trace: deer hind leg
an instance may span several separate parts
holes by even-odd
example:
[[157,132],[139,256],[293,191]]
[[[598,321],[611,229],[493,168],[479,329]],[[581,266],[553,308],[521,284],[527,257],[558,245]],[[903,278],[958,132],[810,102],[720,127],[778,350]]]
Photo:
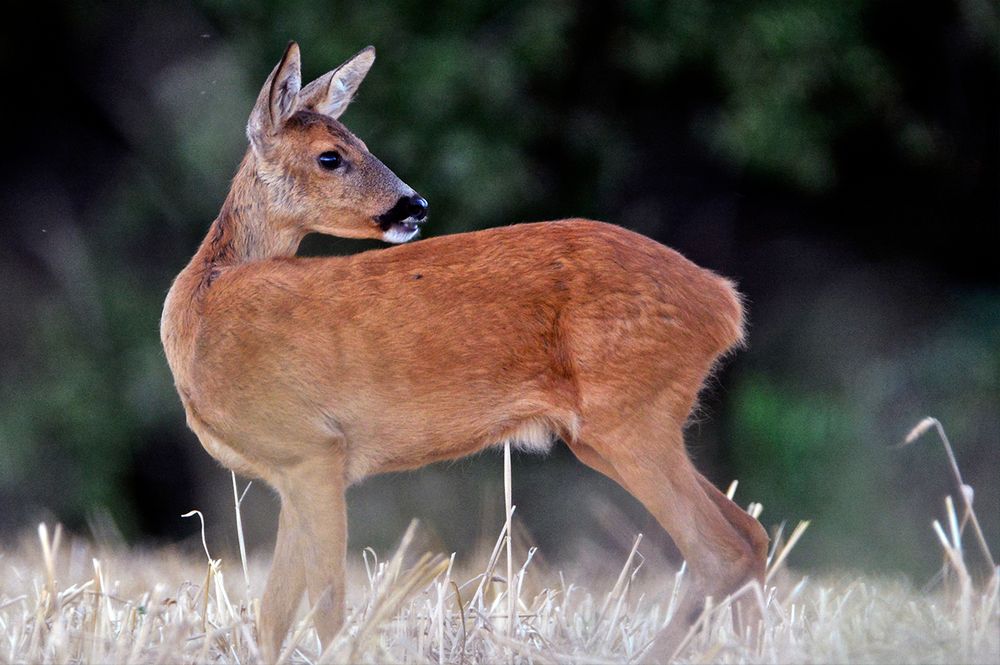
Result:
[[[745,582],[755,581],[762,589],[765,581],[767,557],[770,540],[761,523],[748,514],[699,473],[695,471],[698,481],[709,498],[713,501],[733,527],[741,534],[751,547],[753,566]],[[762,619],[761,608],[756,596],[748,595],[735,603],[734,624],[738,632],[749,627],[753,636],[758,635],[758,623]]]
[[284,502],[281,510],[273,560],[262,602],[260,624],[260,638],[264,662],[277,662],[283,641],[293,620],[306,585],[301,552],[300,534],[301,526],[290,503]]
[[[695,470],[696,477],[707,495],[713,501],[733,527],[740,532],[751,546],[755,565],[748,579],[763,583],[769,539],[760,523],[748,514],[708,481],[705,477]],[[592,447],[581,442],[574,442],[567,444],[581,462],[611,479],[627,490],[625,482],[612,465]]]
[[347,533],[345,464],[342,451],[336,450],[322,456],[310,456],[292,468],[285,469],[278,485],[283,504],[289,504],[295,514],[302,568],[310,604],[315,608],[314,621],[323,648],[328,646],[343,624],[345,597],[345,566]]
[[612,465],[599,454],[596,449],[578,440],[568,440],[567,444],[570,449],[580,461],[589,467],[602,474],[614,481],[624,488],[624,482]]
[[716,505],[734,528],[739,531],[750,545],[753,552],[756,567],[753,571],[752,578],[763,584],[767,557],[770,540],[765,530],[758,520],[754,518],[736,504],[717,488],[701,474],[695,470],[698,481],[707,495]]
[[[753,573],[752,578],[762,580],[764,575],[763,564],[766,560],[768,539],[761,525],[752,517],[740,508],[696,470],[694,470],[698,481],[707,494],[734,528],[741,533],[751,545],[757,559],[761,565],[760,570]],[[579,441],[571,441],[568,446],[581,462],[609,478],[628,490],[625,481],[612,465],[592,447]]]
[[674,540],[688,564],[694,578],[693,588],[689,589],[675,615],[680,619],[673,624],[667,641],[674,642],[700,613],[707,595],[720,600],[752,579],[762,580],[766,546],[763,551],[744,534],[751,531],[735,513],[740,509],[719,493],[732,508],[726,507],[702,485],[707,483],[690,462],[684,447],[682,430],[666,409],[658,411],[652,401],[642,414],[623,423],[618,422],[603,432],[591,425],[580,433],[583,444],[569,444],[581,460],[617,481],[647,508]]

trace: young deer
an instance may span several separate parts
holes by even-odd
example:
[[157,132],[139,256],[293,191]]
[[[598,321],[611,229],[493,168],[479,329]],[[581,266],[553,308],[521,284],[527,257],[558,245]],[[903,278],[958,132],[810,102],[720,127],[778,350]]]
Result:
[[611,225],[585,220],[544,222],[449,236],[338,258],[295,258],[300,239],[309,232],[401,243],[416,237],[428,203],[402,182],[338,121],[375,58],[371,46],[300,90],[300,49],[292,42],[261,90],[247,127],[250,145],[219,214],[193,258],[176,279],[166,299],[161,325],[162,341],[189,424],[207,451],[226,467],[269,482],[282,498],[277,540],[261,611],[261,641],[265,657],[274,660],[304,591],[317,609],[314,622],[325,645],[342,625],[346,536],[345,488],[367,476],[464,456],[508,440],[538,450],[560,437],[584,463],[615,480],[642,502],[675,540],[698,582],[687,595],[679,615],[690,620],[708,594],[720,599],[749,580],[762,581],[768,538],[760,525],[699,475],[686,454],[682,431],[703,382],[717,359],[742,341],[742,306],[733,285],[654,241]]

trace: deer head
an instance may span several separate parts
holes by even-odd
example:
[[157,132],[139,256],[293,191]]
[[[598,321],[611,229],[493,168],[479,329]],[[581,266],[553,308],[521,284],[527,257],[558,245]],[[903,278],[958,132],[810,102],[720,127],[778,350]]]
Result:
[[348,238],[374,238],[396,243],[405,242],[415,237],[427,216],[428,203],[367,150],[366,145],[339,121],[374,61],[375,49],[369,46],[302,89],[299,46],[292,41],[261,89],[247,126],[250,149],[247,160],[255,171],[258,187],[262,186],[266,217],[274,223],[290,226],[289,231],[303,233],[316,232]]

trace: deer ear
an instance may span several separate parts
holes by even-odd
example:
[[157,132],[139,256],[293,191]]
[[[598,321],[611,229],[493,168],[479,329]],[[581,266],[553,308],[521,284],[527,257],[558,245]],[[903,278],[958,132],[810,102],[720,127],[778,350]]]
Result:
[[337,68],[318,78],[302,89],[300,97],[300,107],[337,119],[343,114],[375,60],[375,48],[369,45]]
[[300,51],[298,46],[294,41],[289,43],[281,59],[265,82],[258,96],[256,103],[248,121],[247,134],[253,144],[275,134],[298,107],[298,97],[301,85],[301,68]]

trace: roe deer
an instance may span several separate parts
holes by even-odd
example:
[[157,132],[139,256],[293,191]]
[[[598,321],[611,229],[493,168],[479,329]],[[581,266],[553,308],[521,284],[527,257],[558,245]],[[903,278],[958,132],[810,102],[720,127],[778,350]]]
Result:
[[292,42],[263,86],[247,125],[249,147],[219,214],[192,260],[178,275],[166,299],[161,324],[162,341],[189,424],[207,451],[227,468],[267,481],[280,494],[281,508],[273,562],[262,601],[260,636],[264,657],[275,659],[304,591],[316,607],[315,625],[325,646],[343,622],[346,533],[345,488],[367,476],[464,456],[508,440],[541,450],[560,437],[583,463],[614,479],[646,506],[677,544],[697,580],[677,615],[689,621],[709,594],[721,598],[749,580],[762,581],[768,539],[761,526],[702,477],[687,457],[682,431],[703,382],[719,357],[742,341],[743,316],[740,298],[730,283],[650,239],[612,225],[580,219],[518,225],[443,237],[337,258],[295,258],[300,239],[309,232],[401,243],[416,237],[428,203],[402,182],[338,121],[374,60],[374,48],[367,48],[301,90],[299,48]]

